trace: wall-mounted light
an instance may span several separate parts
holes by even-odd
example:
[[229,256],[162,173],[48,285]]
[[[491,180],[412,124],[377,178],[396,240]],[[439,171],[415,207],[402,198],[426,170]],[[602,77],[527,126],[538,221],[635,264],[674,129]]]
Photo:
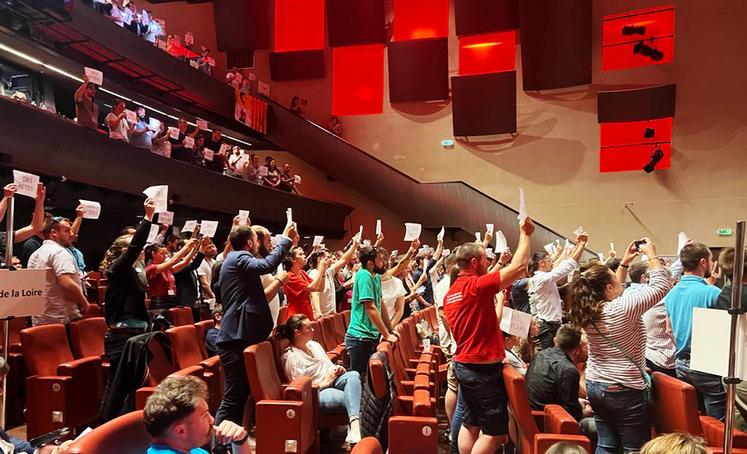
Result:
[[650,139],[654,137],[655,135],[655,129],[653,128],[648,128],[648,127],[644,129],[643,133],[643,137],[647,139]]
[[656,168],[657,164],[661,161],[664,156],[664,152],[657,146],[651,156],[647,164],[642,169],[647,173],[651,173]]
[[644,41],[639,41],[633,48],[633,53],[642,55],[652,59],[654,61],[658,61],[662,60],[664,56],[663,52],[649,45],[644,43]]
[[641,35],[645,35],[646,31],[646,26],[639,26],[634,24],[632,25],[624,25],[620,33],[624,36]]

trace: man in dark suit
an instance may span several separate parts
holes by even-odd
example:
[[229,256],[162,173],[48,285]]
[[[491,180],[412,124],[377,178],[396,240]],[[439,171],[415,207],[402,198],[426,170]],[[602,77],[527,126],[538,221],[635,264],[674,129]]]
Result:
[[221,269],[219,281],[223,317],[217,343],[220,358],[224,371],[224,396],[215,418],[218,425],[226,418],[241,426],[244,407],[250,391],[244,364],[243,351],[246,347],[266,340],[270,334],[274,325],[260,276],[276,270],[298,235],[296,229],[295,223],[290,223],[286,227],[277,245],[267,257],[261,258],[258,252],[260,244],[254,231],[247,225],[240,225],[233,228],[229,236],[229,241],[233,249],[226,257]]

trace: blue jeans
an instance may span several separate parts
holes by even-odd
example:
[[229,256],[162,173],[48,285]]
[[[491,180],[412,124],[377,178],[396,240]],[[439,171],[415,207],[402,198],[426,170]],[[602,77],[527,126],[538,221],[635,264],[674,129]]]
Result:
[[451,454],[459,454],[458,443],[458,435],[462,425],[466,404],[463,397],[463,393],[459,389],[458,394],[458,399],[456,408],[453,415],[450,429],[451,431]]
[[349,360],[349,369],[353,371],[357,371],[361,377],[366,377],[367,373],[368,363],[370,356],[377,351],[378,339],[362,338],[353,337],[346,334],[344,341],[346,350]]
[[675,367],[677,378],[691,384],[697,391],[699,410],[709,416],[724,421],[726,413],[726,393],[724,385],[720,376],[695,371],[689,368],[690,364],[690,358],[679,358],[675,360]]
[[321,413],[340,413],[343,409],[346,411],[350,421],[359,418],[360,414],[361,396],[361,382],[359,373],[356,371],[349,371],[338,377],[332,386],[324,389],[319,392],[319,404]]
[[650,439],[651,433],[649,414],[645,391],[626,387],[616,384],[597,382],[587,379],[586,383],[589,402],[594,410],[594,417],[598,439],[596,454],[616,453],[621,446],[624,452],[637,452]]

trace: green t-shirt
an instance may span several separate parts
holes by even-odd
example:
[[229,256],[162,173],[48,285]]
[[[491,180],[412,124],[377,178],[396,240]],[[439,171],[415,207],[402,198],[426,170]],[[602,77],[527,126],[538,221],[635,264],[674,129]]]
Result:
[[381,311],[381,297],[382,293],[381,282],[381,278],[379,274],[372,274],[367,270],[361,269],[355,275],[351,308],[351,318],[347,333],[353,337],[374,339],[378,340],[381,334],[373,322],[367,315],[363,301],[372,299],[379,312]]

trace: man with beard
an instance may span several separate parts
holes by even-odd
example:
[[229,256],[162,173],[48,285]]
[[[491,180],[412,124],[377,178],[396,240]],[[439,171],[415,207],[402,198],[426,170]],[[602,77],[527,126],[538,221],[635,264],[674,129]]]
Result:
[[381,276],[385,271],[385,261],[377,248],[368,246],[360,248],[359,257],[361,267],[355,275],[351,308],[351,317],[345,338],[345,345],[350,361],[349,370],[357,371],[361,377],[365,377],[370,356],[374,353],[381,337],[390,342],[395,342],[397,338],[390,333],[384,321],[389,319],[386,309],[381,303],[382,292],[381,281]]
[[66,324],[73,320],[80,319],[88,308],[88,303],[83,291],[78,265],[68,250],[72,245],[73,234],[70,220],[57,216],[47,219],[42,230],[42,234],[45,239],[41,247],[34,252],[29,259],[28,269],[47,269],[46,276],[46,285],[47,293],[44,313],[32,317],[32,322],[34,326],[45,324],[60,323]]
[[[279,270],[276,274],[269,273],[261,275],[261,280],[271,313],[273,322],[273,327],[277,325],[278,317],[280,306],[280,292],[283,286],[288,281],[288,276],[287,272],[283,270]],[[270,253],[272,249],[271,240],[271,234],[268,229],[260,225],[256,225],[251,228],[256,234],[259,244],[259,257],[267,257]]]
[[694,307],[709,308],[716,307],[721,290],[717,286],[709,285],[705,280],[711,276],[712,255],[708,247],[701,243],[691,243],[683,247],[680,253],[680,259],[684,272],[679,282],[664,298],[664,304],[674,337],[676,347],[675,358],[675,366],[677,378],[692,384],[698,393],[700,410],[710,416],[721,420],[725,419],[726,397],[725,389],[720,376],[695,371],[690,369],[693,311]]
[[152,147],[152,141],[153,131],[151,131],[149,123],[146,119],[146,111],[144,107],[138,107],[136,111],[137,118],[138,120],[130,134],[130,143],[135,146],[150,151]]
[[260,243],[253,229],[247,225],[239,225],[233,228],[229,235],[232,251],[227,254],[220,271],[219,284],[223,314],[221,327],[217,343],[221,363],[224,369],[224,396],[216,416],[218,423],[228,420],[241,424],[245,404],[250,392],[244,364],[243,350],[247,347],[266,340],[274,325],[261,280],[261,276],[275,270],[290,247],[292,242],[298,235],[294,223],[289,223],[285,228],[276,248],[264,259],[259,256]]

